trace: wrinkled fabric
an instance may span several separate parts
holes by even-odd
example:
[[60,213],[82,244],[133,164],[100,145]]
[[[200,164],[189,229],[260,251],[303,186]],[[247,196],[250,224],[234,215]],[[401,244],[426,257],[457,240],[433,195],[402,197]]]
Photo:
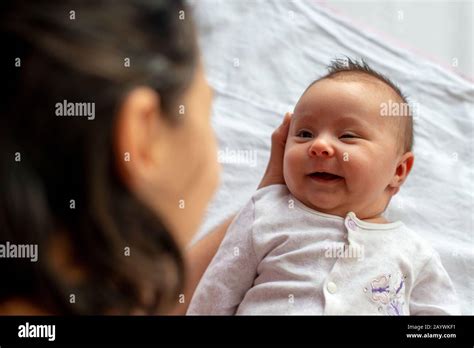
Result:
[[394,46],[372,33],[364,32],[313,1],[246,0],[240,1],[199,0],[194,2],[193,9],[208,79],[215,92],[212,123],[219,143],[219,160],[222,164],[221,186],[208,210],[207,217],[195,240],[199,239],[226,218],[240,210],[253,194],[264,172],[269,154],[271,133],[280,123],[286,111],[291,111],[308,84],[325,73],[325,67],[333,58],[346,56],[365,59],[370,66],[391,78],[408,96],[410,101],[418,103],[415,125],[415,162],[413,170],[400,192],[393,199],[385,215],[388,220],[401,220],[433,245],[452,280],[459,295],[464,314],[474,314],[474,266],[473,207],[474,199],[473,118],[474,92],[472,84],[453,73],[403,48]]

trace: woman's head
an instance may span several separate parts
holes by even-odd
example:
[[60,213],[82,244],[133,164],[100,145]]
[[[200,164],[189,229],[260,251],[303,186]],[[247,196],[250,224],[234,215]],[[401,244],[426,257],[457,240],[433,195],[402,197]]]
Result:
[[137,310],[152,310],[175,301],[184,275],[180,247],[188,241],[198,226],[217,182],[215,142],[209,123],[211,93],[200,66],[193,25],[182,1],[134,1],[120,2],[105,0],[91,3],[76,1],[18,1],[4,4],[1,17],[2,41],[9,56],[3,65],[6,90],[1,102],[0,235],[0,243],[39,244],[39,262],[0,259],[0,274],[11,281],[1,285],[0,301],[17,296],[33,299],[52,311],[79,313],[121,312],[125,313]]

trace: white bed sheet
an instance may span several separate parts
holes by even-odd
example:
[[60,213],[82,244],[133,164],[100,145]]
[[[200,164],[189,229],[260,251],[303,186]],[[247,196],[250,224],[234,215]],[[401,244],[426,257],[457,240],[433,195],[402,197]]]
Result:
[[385,215],[390,219],[400,219],[432,243],[441,255],[442,260],[452,279],[461,300],[463,313],[474,315],[474,238],[473,234],[474,198],[474,133],[474,89],[472,83],[403,48],[390,46],[374,34],[361,31],[314,1],[248,0],[200,0],[192,3],[208,79],[215,92],[212,123],[218,139],[222,166],[221,186],[209,208],[203,225],[196,237],[195,242],[227,217],[239,210],[255,191],[264,171],[269,155],[271,131],[280,123],[285,111],[291,111],[307,85],[325,72],[325,67],[332,58],[345,56],[363,58],[374,68],[392,78],[419,107],[419,114],[415,121],[415,163],[413,171],[402,190],[392,201]]

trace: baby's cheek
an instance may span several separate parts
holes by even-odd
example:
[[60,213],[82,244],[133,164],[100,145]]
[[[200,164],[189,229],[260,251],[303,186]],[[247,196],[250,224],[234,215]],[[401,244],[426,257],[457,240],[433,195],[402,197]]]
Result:
[[386,186],[388,168],[389,164],[389,160],[388,156],[382,157],[375,156],[373,157],[367,157],[361,158],[356,167],[355,171],[357,172],[358,182],[359,185],[367,190],[367,195],[370,192],[379,192],[382,188]]
[[345,171],[346,181],[355,185],[361,185],[367,180],[371,180],[376,173],[374,173],[374,161],[364,156],[356,155],[352,155],[348,160],[343,162],[345,165]]
[[286,183],[287,183],[288,185],[292,178],[292,159],[290,155],[289,156],[288,151],[286,151],[284,156],[283,165],[283,175]]
[[296,187],[298,181],[299,171],[301,170],[302,164],[297,152],[290,148],[287,148],[285,152],[283,163],[283,175],[286,183],[290,190]]

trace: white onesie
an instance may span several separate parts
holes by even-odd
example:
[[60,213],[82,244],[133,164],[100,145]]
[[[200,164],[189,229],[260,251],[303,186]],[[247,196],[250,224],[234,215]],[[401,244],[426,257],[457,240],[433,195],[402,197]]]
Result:
[[378,224],[361,221],[351,212],[344,218],[318,212],[309,208],[295,198],[284,185],[273,185],[257,191],[231,224],[220,247],[197,287],[187,314],[218,315],[242,314],[246,315],[321,314],[432,315],[460,314],[456,294],[451,281],[436,252],[420,237],[410,230],[401,222]]

